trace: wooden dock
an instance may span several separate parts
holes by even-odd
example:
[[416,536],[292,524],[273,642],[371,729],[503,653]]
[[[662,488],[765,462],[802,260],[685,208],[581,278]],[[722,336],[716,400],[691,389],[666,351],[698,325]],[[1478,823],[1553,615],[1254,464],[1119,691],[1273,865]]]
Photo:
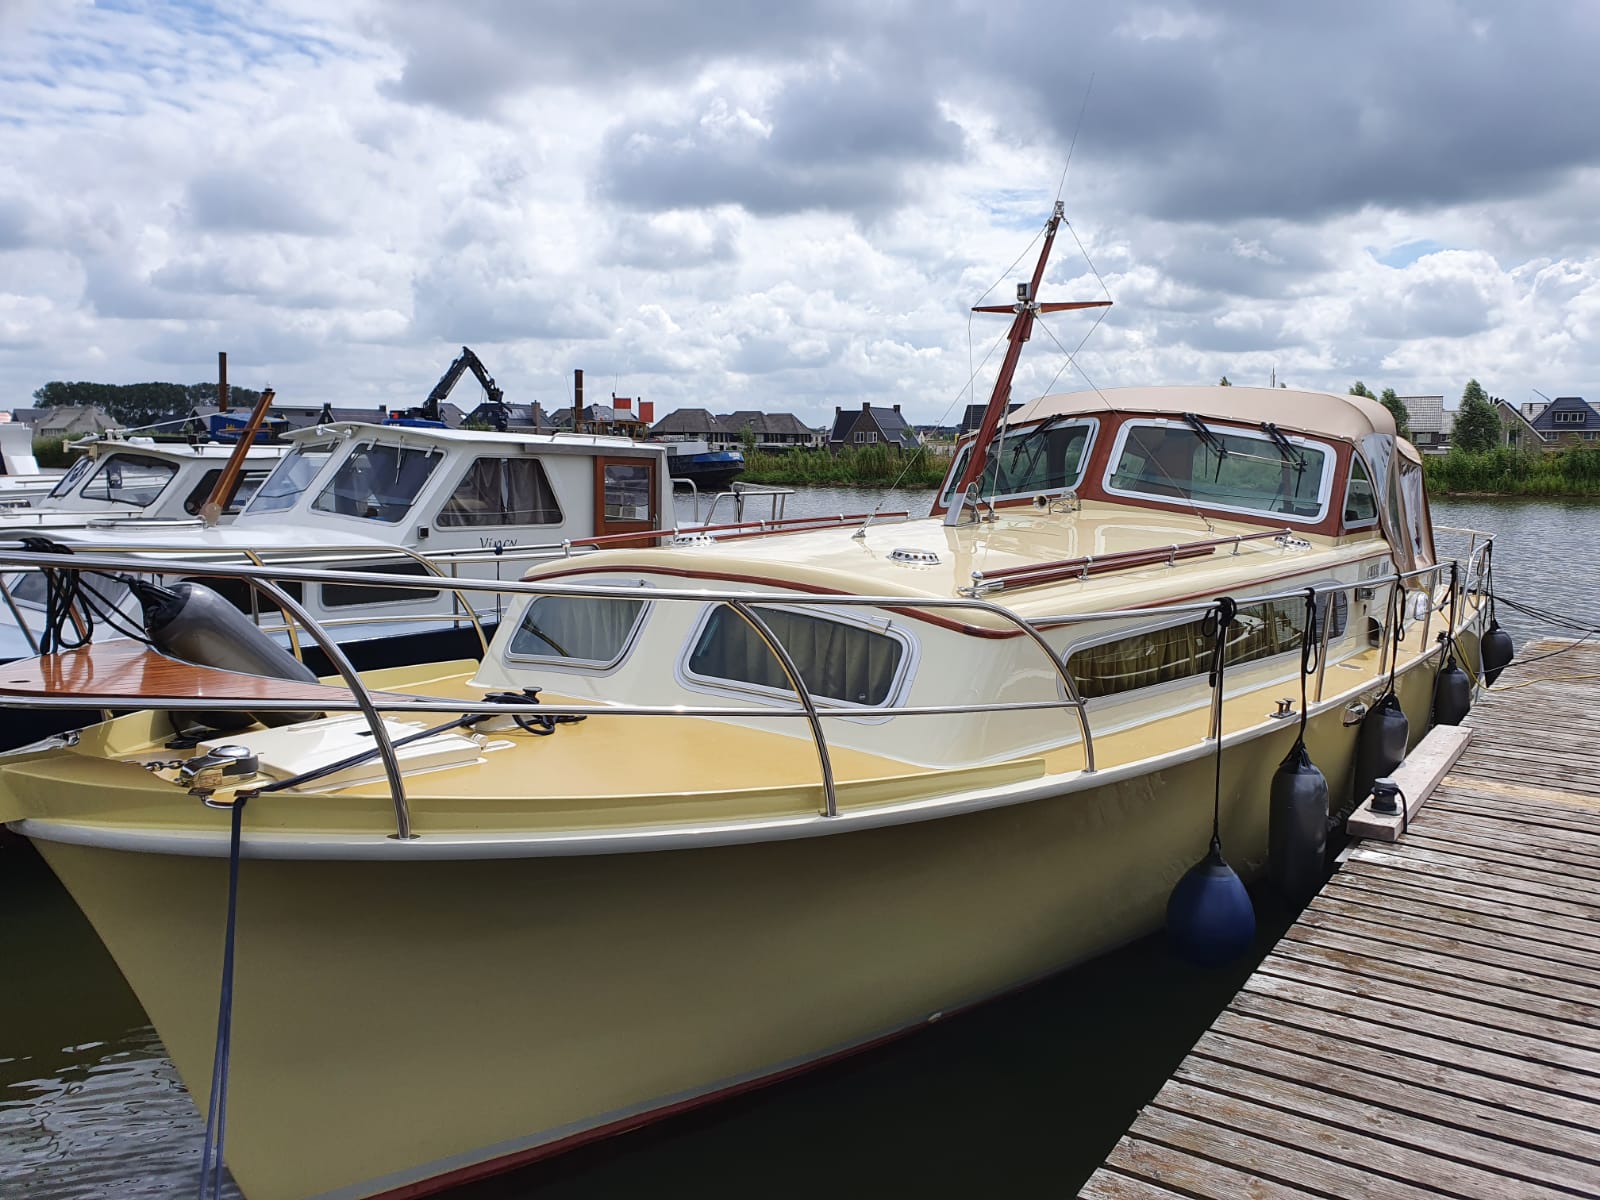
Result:
[[[1090,1200],[1172,1200],[1179,1198],[1379,1197],[1400,1200],[1440,1197],[1600,1197],[1600,753],[1600,647],[1582,646],[1506,674],[1473,711],[1473,740],[1397,843],[1362,841],[1141,1114],[1080,1194]],[[1530,648],[1526,657],[1556,648],[1547,642]]]

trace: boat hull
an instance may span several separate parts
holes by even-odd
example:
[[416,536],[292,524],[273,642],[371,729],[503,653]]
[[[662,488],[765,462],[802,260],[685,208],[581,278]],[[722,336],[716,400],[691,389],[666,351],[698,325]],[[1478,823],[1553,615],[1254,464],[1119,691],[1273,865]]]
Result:
[[[841,1053],[1055,972],[1159,928],[1172,884],[1204,853],[1210,834],[1214,761],[1203,755],[1158,771],[966,815],[824,837],[599,857],[359,862],[246,859],[241,878],[227,1161],[249,1200],[421,1194]],[[38,847],[84,909],[135,989],[197,1102],[208,1094],[223,932],[226,864],[222,859],[135,853],[41,840]],[[1268,781],[1295,738],[1296,722],[1282,722],[1225,751],[1221,824],[1227,856],[1248,875],[1265,860]],[[1357,727],[1344,725],[1342,704],[1313,717],[1307,743],[1338,798],[1347,795]],[[1433,663],[1423,659],[1400,677],[1414,742],[1427,727]]]

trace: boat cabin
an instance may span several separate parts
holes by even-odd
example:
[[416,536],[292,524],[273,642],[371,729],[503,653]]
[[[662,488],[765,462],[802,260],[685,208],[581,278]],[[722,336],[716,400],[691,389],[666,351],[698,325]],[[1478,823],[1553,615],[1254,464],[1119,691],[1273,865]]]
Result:
[[[234,447],[216,443],[193,444],[156,441],[152,438],[105,435],[74,443],[81,456],[55,482],[48,494],[33,500],[24,510],[6,512],[0,519],[4,524],[59,527],[97,522],[101,524],[156,520],[198,525],[200,511],[223,473]],[[282,446],[251,446],[235,491],[223,514],[225,520],[237,515],[282,456]]]
[[671,486],[662,448],[619,438],[500,433],[421,426],[342,423],[312,427],[289,434],[289,453],[250,501],[239,521],[240,530],[296,526],[313,542],[333,544],[352,534],[376,538],[421,552],[551,545],[587,538],[650,533],[672,524]]
[[[990,444],[975,499],[986,510],[1034,504],[1071,492],[1076,500],[1121,503],[1338,537],[1381,530],[1392,539],[1406,567],[1433,562],[1432,537],[1420,457],[1408,443],[1394,437],[1392,421],[1372,411],[1382,406],[1358,397],[1271,388],[1166,387],[1109,389],[1043,397],[1009,414]],[[935,516],[950,514],[955,484],[967,470],[975,437],[960,444],[932,510]],[[974,508],[964,506],[963,519],[974,519]]]
[[[1048,397],[1014,414],[960,520],[930,519],[702,542],[666,550],[618,550],[533,568],[528,581],[613,589],[605,596],[545,595],[513,606],[478,676],[485,688],[537,687],[599,703],[726,704],[748,710],[738,721],[805,738],[804,723],[760,714],[797,703],[786,669],[758,631],[725,600],[654,599],[662,591],[690,589],[746,594],[830,723],[829,743],[937,768],[1012,758],[1071,740],[1071,721],[1042,707],[1081,697],[1099,733],[1207,708],[1213,641],[1206,611],[1218,595],[1236,597],[1240,611],[1227,639],[1231,679],[1254,688],[1297,679],[1307,624],[1306,587],[1330,588],[1315,601],[1319,662],[1338,663],[1370,656],[1396,620],[1407,630],[1426,617],[1426,604],[1392,614],[1385,580],[1435,561],[1419,464],[1381,406],[1352,398],[1268,389],[1162,388]],[[960,707],[972,695],[1042,708],[1038,711],[893,717],[875,711],[902,705]],[[933,512],[947,514],[963,462],[959,454]],[[962,599],[987,601],[989,611],[938,607]],[[879,603],[828,603],[834,598],[883,597]],[[1048,652],[1018,622],[1038,627]]]

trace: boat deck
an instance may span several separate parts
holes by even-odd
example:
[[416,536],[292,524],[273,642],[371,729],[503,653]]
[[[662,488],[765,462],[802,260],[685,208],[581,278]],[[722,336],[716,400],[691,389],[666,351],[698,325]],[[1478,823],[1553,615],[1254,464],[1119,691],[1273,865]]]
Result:
[[[1510,670],[1471,713],[1474,740],[1397,843],[1361,842],[1150,1103],[1079,1194],[1094,1200],[1170,1200],[1177,1197],[1600,1197],[1600,767],[1579,714],[1600,707],[1600,647],[1580,646],[1544,662]],[[1557,647],[1544,642],[1525,651],[1528,657]]]

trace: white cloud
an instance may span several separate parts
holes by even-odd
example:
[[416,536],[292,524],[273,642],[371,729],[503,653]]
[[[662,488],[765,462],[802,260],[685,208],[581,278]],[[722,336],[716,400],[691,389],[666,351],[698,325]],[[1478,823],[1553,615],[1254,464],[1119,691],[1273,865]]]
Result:
[[[463,342],[478,349],[511,399],[564,403],[574,366],[659,405],[787,407],[816,422],[865,400],[902,403],[913,421],[946,414],[1005,324],[966,310],[1009,298],[1051,204],[1092,70],[1097,76],[1065,189],[1069,218],[1045,284],[1049,296],[1116,299],[1072,371],[1044,332],[1029,347],[1016,389],[1230,379],[1344,389],[1351,381],[1454,396],[1472,374],[1497,394],[1600,392],[1600,237],[1591,200],[1600,181],[1599,85],[1586,57],[1600,18],[1579,0],[1524,13],[1480,0],[1344,7],[1158,3],[1045,20],[1023,5],[794,3],[669,6],[614,0],[404,0],[362,3],[135,0],[121,7],[0,2],[0,407],[54,378],[205,379],[225,348],[240,382],[353,403],[420,399]],[[1048,331],[1071,350],[1096,321],[1093,313],[1052,317]]]

